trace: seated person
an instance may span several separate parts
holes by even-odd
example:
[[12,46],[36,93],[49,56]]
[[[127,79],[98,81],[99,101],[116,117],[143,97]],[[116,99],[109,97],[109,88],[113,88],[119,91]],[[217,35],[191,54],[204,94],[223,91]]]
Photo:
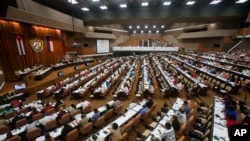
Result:
[[59,99],[57,99],[57,101],[54,107],[57,111],[58,110],[58,106],[64,103],[63,102],[63,101]]
[[147,107],[150,108],[152,107],[153,103],[153,101],[151,97],[148,97],[148,99],[146,103]]
[[117,123],[113,123],[111,128],[108,128],[110,131],[112,138],[113,141],[118,141],[121,136],[121,132],[119,127]]
[[113,108],[116,109],[119,104],[120,106],[121,102],[119,99],[115,98],[114,99]]
[[64,137],[66,137],[68,133],[74,129],[74,128],[70,126],[67,124],[65,124],[61,132],[61,136]]
[[183,108],[180,108],[178,112],[177,110],[177,114],[176,114],[178,119],[181,124],[185,123],[187,120],[187,116]]
[[40,113],[34,106],[33,108],[32,106],[31,111],[29,116],[31,120],[32,119],[34,115],[35,115],[39,113]]
[[12,112],[14,112],[14,110],[11,106],[7,106],[2,113],[2,115],[3,117],[8,114]]
[[51,137],[49,133],[45,133],[45,139],[42,141],[56,141],[56,139],[52,137]]
[[92,136],[93,141],[105,141],[105,138],[103,137],[97,137],[95,134],[93,135]]
[[49,109],[54,108],[48,103],[50,102],[46,102],[45,106],[43,107],[42,112],[44,113],[48,112]]
[[142,109],[141,109],[139,113],[142,117],[148,110],[148,106],[145,104],[144,104]]
[[191,109],[191,108],[186,100],[183,102],[183,106],[182,107],[186,114],[188,115]]
[[56,118],[58,122],[59,121],[59,119],[60,121],[63,116],[64,115],[68,113],[63,109],[65,108],[61,107],[59,113],[58,113]]
[[75,104],[71,104],[71,106],[68,110],[72,117],[73,114],[77,109]]
[[102,114],[98,111],[99,110],[95,108],[94,110],[94,114],[91,119],[91,120],[94,124],[97,120],[101,115]]
[[11,101],[10,106],[13,107],[18,107],[22,102],[19,100],[15,99]]
[[173,115],[171,119],[171,123],[174,129],[174,131],[178,132],[180,129],[181,124],[180,123],[176,115]]
[[84,114],[81,114],[81,119],[78,124],[80,127],[80,128],[85,126],[89,121],[88,117]]
[[13,119],[11,120],[10,125],[13,130],[15,127],[15,123],[19,120],[23,119],[24,117],[22,114],[20,115],[15,115]]

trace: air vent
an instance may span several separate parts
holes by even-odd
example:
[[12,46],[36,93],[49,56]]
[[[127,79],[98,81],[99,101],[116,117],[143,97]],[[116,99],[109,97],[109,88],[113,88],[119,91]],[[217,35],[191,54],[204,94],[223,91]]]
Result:
[[195,32],[207,31],[207,27],[202,27],[204,28],[200,28],[188,29],[184,29],[185,34],[186,33]]
[[112,30],[100,29],[94,29],[94,32],[99,33],[101,33],[112,34]]

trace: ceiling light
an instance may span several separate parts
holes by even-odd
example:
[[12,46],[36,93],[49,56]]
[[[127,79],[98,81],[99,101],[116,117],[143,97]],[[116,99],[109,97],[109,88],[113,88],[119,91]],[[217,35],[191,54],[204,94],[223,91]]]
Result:
[[141,33],[145,32],[143,31],[142,29]]
[[148,6],[148,2],[143,2],[142,1],[141,6]]
[[191,5],[195,4],[195,1],[193,0],[191,1],[189,1],[185,4],[187,5]]
[[129,26],[130,30],[132,27],[133,26]]
[[248,1],[249,0],[239,0],[234,3],[244,3]]
[[156,28],[156,25],[154,25],[153,28]]
[[88,11],[90,10],[86,7],[80,8],[84,11]]
[[214,0],[210,2],[211,5],[220,3],[222,1],[220,0]]
[[165,1],[163,4],[164,6],[167,5],[171,5],[171,2],[169,1]]
[[147,31],[150,33],[151,33],[151,30]]
[[145,24],[145,28],[148,28],[147,24],[146,26]]
[[136,31],[133,31],[133,33],[136,33]]
[[137,28],[139,29],[140,27],[138,24]]
[[100,6],[100,9],[104,10],[107,9],[107,6],[103,5],[104,6]]
[[101,0],[92,0],[92,2],[99,2]]
[[125,4],[120,4],[121,9],[122,8],[126,8],[128,6]]
[[159,33],[159,30],[157,30],[156,33]]
[[75,0],[68,0],[69,3],[73,4],[77,4],[78,2]]
[[162,25],[161,28],[164,28],[164,25]]

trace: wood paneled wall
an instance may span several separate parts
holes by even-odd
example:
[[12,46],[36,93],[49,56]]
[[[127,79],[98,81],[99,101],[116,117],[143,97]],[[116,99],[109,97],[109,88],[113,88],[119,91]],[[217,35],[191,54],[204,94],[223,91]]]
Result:
[[[15,76],[15,71],[26,67],[29,67],[36,64],[41,64],[48,65],[53,64],[59,61],[63,56],[65,52],[62,45],[61,32],[60,30],[35,26],[30,24],[14,22],[10,21],[0,20],[0,64],[4,74],[6,81],[13,79]],[[24,43],[26,55],[19,55],[17,49],[14,38],[14,34],[22,34],[23,36]],[[43,41],[43,50],[38,53],[34,52],[30,44],[30,40],[35,39],[35,38]],[[51,36],[53,43],[54,48],[54,52],[49,52],[47,48],[46,40],[46,36]]]

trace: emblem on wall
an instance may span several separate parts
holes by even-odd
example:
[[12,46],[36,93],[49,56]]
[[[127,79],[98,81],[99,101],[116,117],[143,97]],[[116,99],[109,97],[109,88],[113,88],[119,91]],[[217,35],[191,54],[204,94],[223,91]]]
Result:
[[31,41],[30,39],[30,44],[33,50],[33,51],[37,52],[41,52],[43,49],[43,41],[38,39],[32,39]]

